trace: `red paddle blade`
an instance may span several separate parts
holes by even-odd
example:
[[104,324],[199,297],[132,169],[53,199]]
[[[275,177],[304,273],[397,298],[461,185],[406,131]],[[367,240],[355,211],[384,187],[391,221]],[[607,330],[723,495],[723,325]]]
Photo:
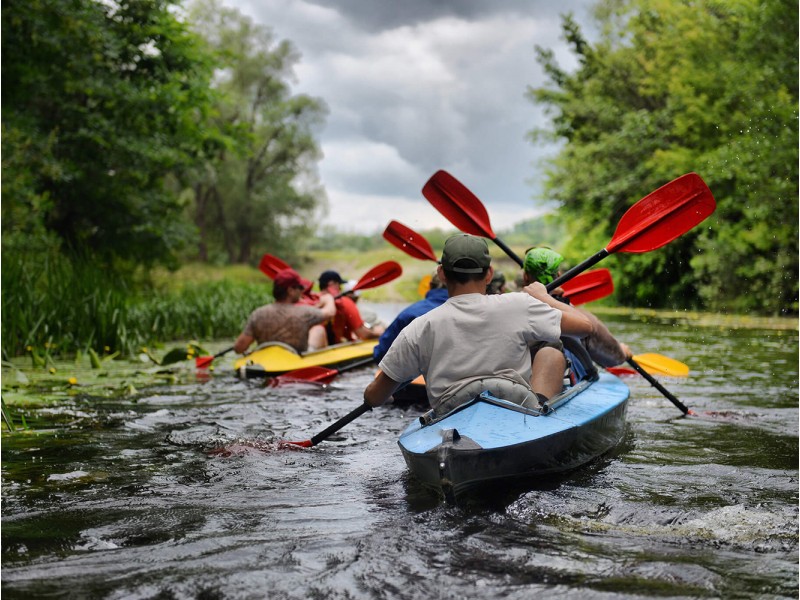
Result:
[[611,254],[617,251],[635,253],[647,252],[661,247],[687,232],[714,212],[716,205],[712,193],[700,176],[695,173],[688,173],[655,190],[634,204],[623,216],[606,250]]
[[359,280],[353,287],[352,291],[377,287],[398,278],[402,275],[402,268],[400,264],[394,261],[386,261],[374,267],[363,276]]
[[282,270],[291,268],[287,263],[276,257],[269,254],[264,254],[261,259],[259,265],[259,270],[271,279],[274,279],[277,273]]
[[274,381],[281,383],[294,382],[330,383],[336,376],[339,372],[337,370],[316,366],[312,366],[299,369],[285,373],[274,378]]
[[618,376],[636,376],[639,374],[635,370],[625,367],[609,367],[605,369],[608,371],[608,372]]
[[612,294],[614,290],[613,282],[611,274],[608,269],[599,269],[585,272],[564,283],[562,287],[564,291],[564,296],[569,299],[573,305],[579,305],[594,301],[608,296]]
[[206,368],[213,362],[214,358],[213,356],[204,356],[200,357],[196,357],[195,360],[196,364],[196,368],[201,369]]
[[383,232],[383,237],[393,245],[415,258],[437,262],[437,259],[429,242],[421,235],[397,221],[392,220]]
[[305,448],[311,448],[313,445],[311,440],[299,441],[285,441],[281,440],[278,445],[279,449],[285,449],[290,448],[293,446],[299,446]]
[[428,181],[422,189],[423,196],[444,216],[456,227],[463,232],[482,237],[487,237],[493,240],[497,238],[492,229],[488,215],[481,201],[468,189],[454,177],[445,171],[439,169]]

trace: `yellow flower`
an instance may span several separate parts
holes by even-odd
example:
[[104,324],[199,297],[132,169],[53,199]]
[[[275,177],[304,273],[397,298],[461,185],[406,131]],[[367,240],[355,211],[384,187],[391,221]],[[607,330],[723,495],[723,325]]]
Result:
[[33,347],[30,345],[29,344],[26,348],[26,350],[30,352],[31,351],[33,350]]
[[71,385],[77,385],[77,378],[75,377],[70,377],[68,380],[68,384]]
[[56,370],[54,367],[50,367],[49,370],[50,373],[53,374],[57,371]]

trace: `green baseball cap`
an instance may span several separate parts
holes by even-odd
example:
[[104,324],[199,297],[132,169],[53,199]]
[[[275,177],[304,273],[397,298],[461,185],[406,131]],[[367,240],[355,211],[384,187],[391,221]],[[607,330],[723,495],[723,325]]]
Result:
[[526,254],[524,261],[524,270],[529,276],[546,285],[552,282],[555,278],[558,272],[558,268],[564,259],[560,254],[549,248],[545,247],[531,248]]
[[[460,273],[481,273],[490,266],[491,260],[486,240],[480,237],[464,234],[458,234],[447,239],[444,246],[441,263],[444,270]],[[464,264],[469,262],[474,266],[468,266]],[[460,261],[464,261],[460,265],[456,266]]]

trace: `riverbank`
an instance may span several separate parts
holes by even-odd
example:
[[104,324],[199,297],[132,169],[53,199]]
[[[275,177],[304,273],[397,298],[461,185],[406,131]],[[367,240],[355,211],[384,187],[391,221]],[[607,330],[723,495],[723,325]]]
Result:
[[[434,272],[435,266],[432,261],[417,260],[404,255],[394,248],[364,254],[321,252],[310,252],[301,263],[293,266],[305,277],[315,281],[319,274],[326,270],[336,270],[346,279],[358,279],[378,263],[390,260],[398,262],[404,271],[401,277],[380,287],[362,291],[361,296],[363,302],[409,304],[420,299],[418,288],[421,278]],[[637,320],[654,320],[679,323],[690,323],[705,327],[790,330],[798,330],[800,325],[797,317],[778,317],[714,313],[685,310],[668,310],[645,308],[620,307],[613,305],[613,296],[609,299],[592,303],[588,308],[598,315],[628,315]],[[269,279],[256,269],[242,266],[226,267],[193,264],[188,265],[173,273],[157,273],[155,278],[158,283],[172,288],[192,284],[214,281],[222,281],[271,284]],[[491,248],[493,264],[511,283],[518,270],[516,264],[495,248]],[[268,294],[271,287],[267,287],[264,292]],[[510,282],[509,289],[515,289]]]

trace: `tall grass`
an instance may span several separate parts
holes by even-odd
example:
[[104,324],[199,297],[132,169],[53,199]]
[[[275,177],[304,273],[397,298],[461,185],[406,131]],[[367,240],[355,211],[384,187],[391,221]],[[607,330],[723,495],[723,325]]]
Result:
[[137,352],[141,346],[181,339],[209,339],[235,336],[239,332],[246,317],[256,307],[269,301],[264,284],[227,282],[195,283],[177,290],[141,288],[133,285],[129,279],[84,260],[69,260],[57,254],[24,255],[5,251],[2,257],[2,350],[5,357],[23,354],[30,348],[45,349],[50,354],[66,354],[91,349],[128,355]]

